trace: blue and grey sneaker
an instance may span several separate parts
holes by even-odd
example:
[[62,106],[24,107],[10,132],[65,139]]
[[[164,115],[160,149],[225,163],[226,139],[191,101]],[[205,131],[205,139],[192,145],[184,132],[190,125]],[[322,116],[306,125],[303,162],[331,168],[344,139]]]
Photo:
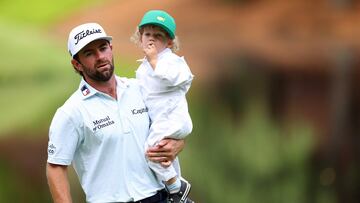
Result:
[[191,184],[187,181],[184,179],[180,177],[181,185],[179,192],[173,194],[169,194],[168,201],[170,203],[193,203],[193,201],[187,198],[189,194],[191,188]]

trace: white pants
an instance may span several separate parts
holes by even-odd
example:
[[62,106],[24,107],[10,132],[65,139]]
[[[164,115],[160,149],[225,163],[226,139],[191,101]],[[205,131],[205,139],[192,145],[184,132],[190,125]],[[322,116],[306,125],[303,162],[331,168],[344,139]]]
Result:
[[[148,147],[156,146],[162,139],[167,138],[180,139],[184,139],[187,135],[191,133],[192,129],[192,123],[191,119],[189,115],[178,115],[174,112],[166,118],[160,118],[153,122],[150,128],[150,132],[146,143],[145,144],[146,151]],[[170,166],[166,168],[163,167],[158,163],[153,162],[148,160],[148,165],[153,171],[156,175],[159,180],[163,181],[167,181],[172,178],[176,176],[181,176],[180,165],[177,157]],[[181,116],[181,119],[177,119],[178,116]]]

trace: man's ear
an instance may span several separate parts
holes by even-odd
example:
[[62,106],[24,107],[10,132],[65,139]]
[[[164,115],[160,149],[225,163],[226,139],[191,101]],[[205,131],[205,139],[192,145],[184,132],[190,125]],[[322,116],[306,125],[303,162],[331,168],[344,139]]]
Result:
[[81,72],[82,70],[82,65],[78,60],[74,59],[72,59],[71,62],[74,68],[77,72]]

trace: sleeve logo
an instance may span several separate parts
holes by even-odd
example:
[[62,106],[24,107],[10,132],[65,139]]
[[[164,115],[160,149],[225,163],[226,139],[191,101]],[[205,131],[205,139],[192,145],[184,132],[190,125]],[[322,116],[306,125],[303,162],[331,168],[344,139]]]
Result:
[[56,151],[56,147],[52,144],[51,143],[48,147],[48,153],[49,155],[53,155]]

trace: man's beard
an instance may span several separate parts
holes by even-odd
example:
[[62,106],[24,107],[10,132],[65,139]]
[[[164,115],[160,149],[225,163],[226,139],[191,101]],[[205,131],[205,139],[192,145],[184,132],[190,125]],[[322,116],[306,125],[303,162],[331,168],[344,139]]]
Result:
[[95,81],[97,81],[104,82],[109,81],[113,74],[114,70],[113,59],[111,63],[109,63],[110,67],[110,69],[106,71],[102,72],[98,71],[97,68],[95,68],[97,65],[97,64],[101,64],[105,62],[104,61],[96,63],[94,68],[91,68],[93,69],[83,66],[83,74],[90,78],[91,79]]

